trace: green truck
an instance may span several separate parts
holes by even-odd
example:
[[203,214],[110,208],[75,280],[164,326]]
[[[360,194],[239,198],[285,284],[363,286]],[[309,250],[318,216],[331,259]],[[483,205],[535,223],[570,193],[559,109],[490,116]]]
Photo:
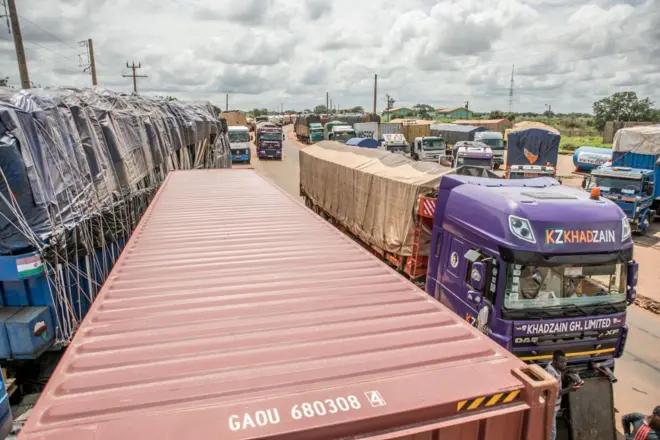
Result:
[[311,144],[322,141],[324,137],[323,127],[321,123],[321,117],[315,114],[305,114],[307,115],[302,115],[297,118],[294,125],[294,131],[299,141],[309,144]]

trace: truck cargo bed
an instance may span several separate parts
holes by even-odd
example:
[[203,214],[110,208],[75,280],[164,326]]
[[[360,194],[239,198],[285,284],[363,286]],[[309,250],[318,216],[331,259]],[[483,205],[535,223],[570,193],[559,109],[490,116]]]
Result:
[[250,170],[171,172],[154,198],[38,402],[19,438],[24,440],[197,439],[413,439],[548,439],[557,385],[542,369],[524,364],[399,275],[340,232]]

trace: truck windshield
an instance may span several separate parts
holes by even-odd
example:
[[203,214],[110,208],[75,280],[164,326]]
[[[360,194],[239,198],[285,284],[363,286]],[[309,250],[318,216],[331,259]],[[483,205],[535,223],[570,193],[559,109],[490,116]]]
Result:
[[472,166],[485,167],[489,168],[491,164],[491,159],[478,158],[462,157],[457,157],[457,167],[464,166]]
[[262,133],[261,135],[261,139],[267,141],[281,141],[282,139],[282,135],[278,133]]
[[336,132],[334,135],[334,140],[341,142],[345,142],[349,140],[350,139],[355,137],[355,133],[353,132]]
[[622,193],[634,194],[641,191],[641,180],[624,179],[606,176],[593,175],[593,178],[589,188],[597,186],[606,191]]
[[480,139],[480,142],[484,143],[490,147],[494,150],[500,150],[504,149],[503,139]]
[[228,133],[229,141],[232,142],[250,142],[249,133],[247,132],[229,131]]
[[570,265],[539,266],[509,265],[507,272],[507,284],[504,301],[504,307],[508,309],[521,310],[568,306],[584,306],[617,303],[626,300],[626,266],[620,262],[609,264],[587,265],[582,266]]
[[425,139],[423,142],[423,150],[434,151],[440,150],[444,151],[446,146],[445,141],[442,139]]

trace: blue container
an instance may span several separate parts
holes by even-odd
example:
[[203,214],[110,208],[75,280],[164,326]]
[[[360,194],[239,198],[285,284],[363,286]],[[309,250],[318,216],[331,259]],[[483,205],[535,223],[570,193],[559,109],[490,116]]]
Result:
[[[13,359],[34,359],[53,345],[56,340],[66,340],[72,335],[63,333],[64,323],[63,319],[75,318],[79,322],[84,318],[107,275],[127,242],[127,238],[122,238],[102,249],[96,249],[93,255],[83,257],[76,261],[71,261],[54,269],[46,265],[42,265],[37,253],[30,253],[17,256],[0,256],[0,360]],[[51,270],[58,270],[60,293],[56,292],[54,283],[48,280],[49,275],[54,280]],[[46,325],[47,332],[34,336],[34,326],[41,321]],[[59,299],[63,296],[67,298],[67,306]]]
[[577,149],[574,153],[573,158],[573,162],[577,170],[586,171],[590,171],[604,164],[612,159],[612,149],[595,147],[584,146]]
[[352,138],[347,141],[345,145],[367,148],[377,148],[380,146],[380,142],[375,139],[371,138]]
[[6,386],[0,374],[0,439],[5,439],[10,433],[12,429],[12,415],[9,401],[9,397],[6,388]]
[[12,358],[17,359],[36,359],[45,351],[53,345],[54,341],[55,331],[49,308],[45,307],[24,307],[10,317],[5,323],[5,327],[12,353]]
[[20,308],[14,307],[2,307],[0,310],[0,359],[11,359],[12,357],[11,347],[6,329],[6,322],[15,314],[20,310]]

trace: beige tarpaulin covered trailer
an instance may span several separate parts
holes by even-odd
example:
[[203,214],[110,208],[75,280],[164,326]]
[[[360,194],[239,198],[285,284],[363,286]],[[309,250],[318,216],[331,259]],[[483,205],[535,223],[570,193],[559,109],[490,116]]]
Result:
[[[417,162],[400,155],[378,150],[347,146],[336,142],[324,141],[300,150],[300,178],[301,190],[310,200],[343,225],[353,234],[368,244],[390,253],[401,256],[411,256],[415,221],[415,208],[420,195],[435,194],[442,176],[455,171],[437,164]],[[423,240],[422,254],[428,254],[428,240]]]

